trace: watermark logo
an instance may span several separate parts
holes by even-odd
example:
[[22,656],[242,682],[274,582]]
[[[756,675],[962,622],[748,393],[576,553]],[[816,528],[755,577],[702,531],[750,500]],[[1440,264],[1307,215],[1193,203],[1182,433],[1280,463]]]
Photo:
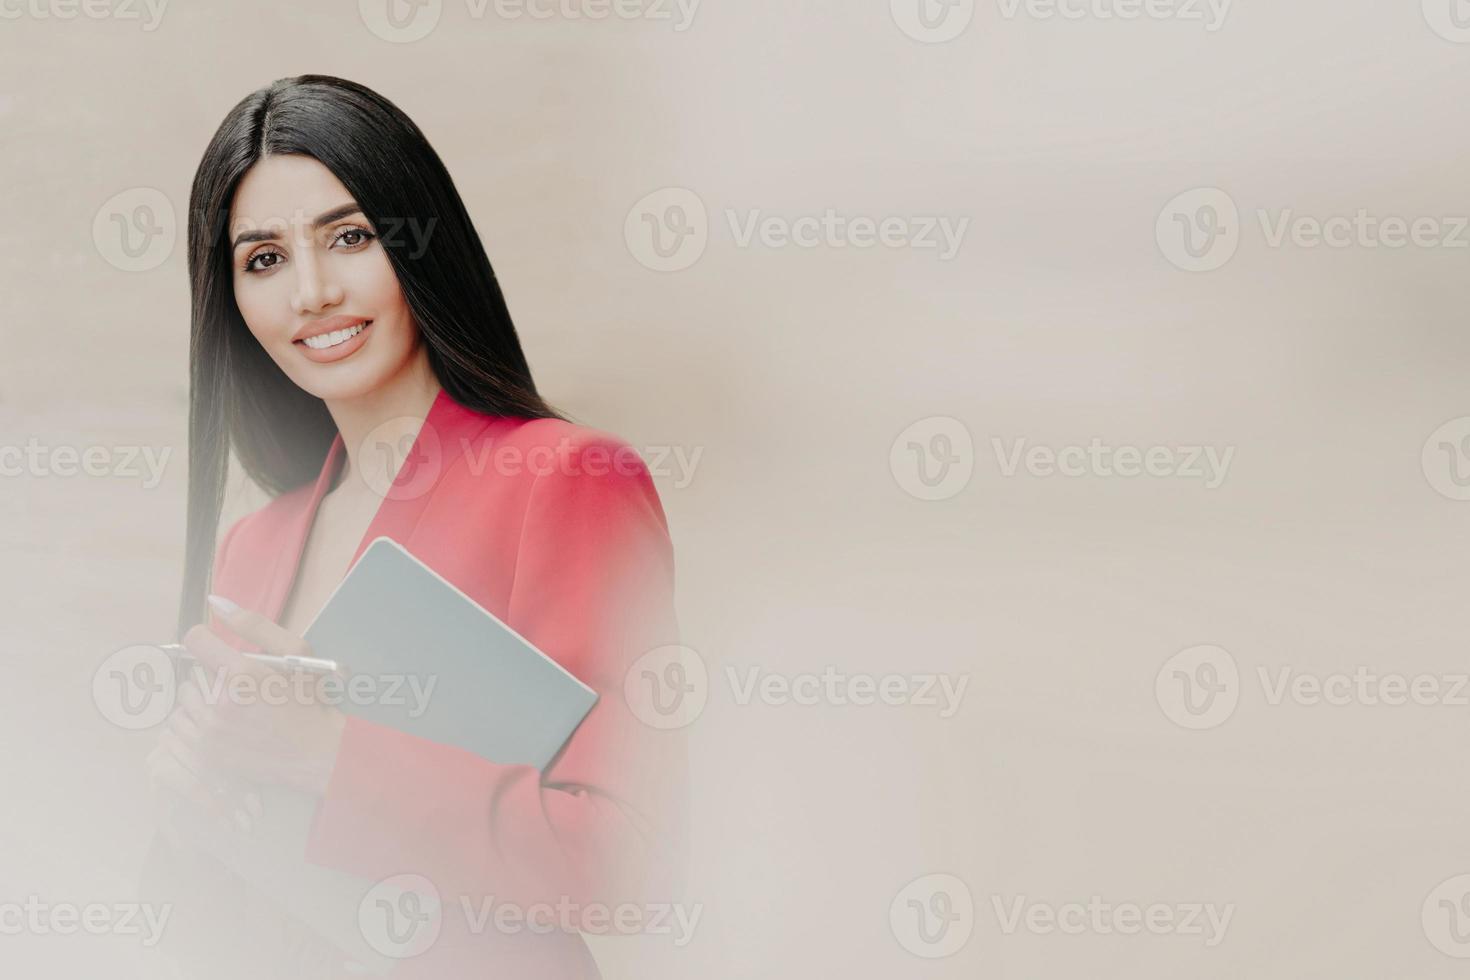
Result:
[[648,269],[659,272],[681,271],[694,265],[703,255],[709,240],[709,226],[707,210],[701,198],[691,190],[680,187],[667,187],[647,195],[638,201],[627,214],[624,227],[625,242],[634,258]]
[[928,501],[944,500],[953,497],[965,489],[973,474],[975,458],[973,440],[968,429],[962,421],[948,416],[931,416],[911,424],[896,437],[890,448],[889,464],[891,473],[901,489],[917,499]]
[[1206,32],[1214,33],[1224,26],[1234,0],[997,0],[1002,16],[1008,20],[1013,20],[1023,13],[1031,19],[1043,21],[1058,19],[1073,21],[1088,19],[1104,21],[1132,21],[1140,19],[1202,23]]
[[1324,218],[1299,214],[1292,208],[1276,209],[1257,209],[1257,217],[1267,246],[1273,249],[1283,249],[1287,244],[1300,249],[1330,248],[1335,249],[1359,248],[1372,250],[1384,248],[1394,250],[1412,246],[1416,248],[1456,250],[1469,248],[1470,217],[1449,215],[1424,215],[1409,217],[1398,215],[1378,215],[1365,208],[1358,208],[1352,215],[1338,214]]
[[111,905],[97,902],[81,905],[69,902],[49,903],[32,894],[23,902],[0,902],[0,935],[11,936],[26,934],[38,936],[87,934],[95,936],[110,935],[139,937],[142,947],[153,948],[161,940],[173,910],[173,904],[154,905],[149,903],[125,902]]
[[[368,489],[378,496],[398,500],[417,499],[432,491],[443,473],[457,465],[476,479],[488,473],[506,477],[531,476],[604,477],[636,478],[646,473],[650,478],[668,480],[676,491],[691,486],[704,453],[704,446],[650,444],[638,447],[617,442],[559,437],[555,443],[519,444],[512,439],[487,438],[475,440],[460,436],[455,446],[443,437],[436,426],[410,415],[385,421],[367,434],[358,446],[361,476]],[[0,476],[3,472],[4,447],[0,447]]]
[[135,187],[120,192],[107,200],[95,213],[92,230],[94,245],[103,258],[116,268],[126,272],[145,272],[161,266],[171,256],[177,237],[176,217],[172,203],[164,193],[151,187]]
[[383,40],[393,43],[411,43],[426,37],[438,25],[442,12],[442,0],[359,0],[358,6],[360,18],[371,33]]
[[793,705],[801,706],[866,707],[881,703],[889,706],[937,708],[940,719],[952,718],[960,708],[971,676],[927,673],[874,675],[865,673],[847,674],[830,665],[820,673],[779,674],[751,665],[743,674],[734,666],[727,667],[725,672],[737,705],[747,706],[756,701],[774,707]]
[[1411,675],[1393,672],[1381,675],[1365,665],[1357,665],[1351,673],[1339,671],[1324,675],[1308,672],[1298,672],[1291,666],[1279,667],[1274,674],[1266,666],[1258,666],[1256,672],[1267,704],[1273,707],[1282,706],[1288,699],[1294,704],[1309,707],[1325,704],[1331,706],[1422,706],[1469,707],[1470,673],[1422,673]]
[[[482,21],[488,16],[507,22],[531,21],[596,22],[610,20],[672,23],[675,33],[683,33],[691,27],[701,0],[464,0],[464,15],[471,21]],[[372,34],[393,43],[408,43],[423,39],[437,27],[442,15],[442,0],[359,0],[359,15]]]
[[1426,897],[1421,910],[1421,921],[1425,936],[1436,949],[1448,956],[1461,959],[1470,958],[1470,874],[1462,874],[1450,878],[1441,883]]
[[746,209],[743,216],[731,207],[724,212],[735,246],[744,250],[758,244],[769,249],[797,248],[868,249],[881,245],[888,249],[934,250],[940,262],[949,262],[958,254],[971,221],[970,217],[941,215],[887,215],[880,217],[862,214],[844,214],[831,207],[819,213],[791,216],[765,213],[760,209]]
[[1151,934],[1202,938],[1205,946],[1212,948],[1223,942],[1235,911],[1235,904],[1155,902],[1145,906],[1129,902],[1111,903],[1094,894],[1087,903],[1071,902],[1061,904],[1033,901],[1023,895],[1010,899],[994,894],[991,900],[1001,931],[1009,936],[1022,929],[1039,936],[1060,933],[1067,935],[1137,935],[1146,931]]
[[1193,730],[1203,730],[1217,727],[1229,719],[1237,707],[1241,688],[1238,665],[1229,652],[1218,646],[1205,644],[1191,647],[1177,653],[1167,660],[1156,676],[1155,694],[1158,705],[1169,719],[1181,727]]
[[625,21],[673,22],[673,32],[682,33],[691,28],[701,0],[466,0],[470,15],[474,19],[482,18],[489,7],[499,19],[511,21],[526,19],[537,21],[559,20],[570,21],[602,21],[610,18]]
[[1422,0],[1422,9],[1426,21],[1434,32],[1446,40],[1457,43],[1470,43],[1470,0]]
[[208,669],[190,659],[178,663],[164,650],[154,645],[136,645],[114,652],[94,672],[92,687],[93,702],[104,718],[123,729],[133,731],[149,729],[165,721],[178,701],[181,688],[196,690],[203,703],[210,706],[282,706],[292,704],[359,707],[384,706],[400,709],[410,719],[422,718],[430,710],[439,675],[376,673],[346,674],[291,669],[256,672],[232,671],[227,668]]
[[418,499],[433,489],[443,470],[443,447],[436,427],[426,424],[424,419],[411,416],[402,416],[387,420],[370,431],[361,442],[358,455],[362,478],[372,492],[385,499],[400,500]]
[[195,663],[190,669],[188,683],[196,688],[206,705],[228,704],[245,707],[257,705],[278,706],[293,704],[340,706],[347,704],[357,707],[383,706],[401,709],[409,719],[419,719],[429,711],[439,678],[437,674],[359,673],[347,674],[288,669],[266,671],[260,674],[242,672],[232,673],[225,669],[208,670]]
[[[0,3],[0,20],[15,20],[25,17],[40,20],[54,19],[65,21],[74,20],[80,14],[91,20],[141,21],[141,28],[145,33],[157,30],[169,0],[6,0]],[[144,10],[148,16],[143,20]]]
[[704,910],[703,904],[664,903],[634,904],[581,903],[564,894],[553,900],[524,904],[488,895],[461,894],[444,901],[433,882],[418,874],[401,874],[376,883],[364,896],[359,905],[359,930],[371,947],[383,955],[402,960],[423,954],[437,943],[446,920],[452,917],[468,934],[545,935],[560,931],[565,934],[669,936],[676,948],[686,947],[693,939]]
[[577,903],[564,894],[555,902],[517,903],[497,900],[494,895],[478,896],[460,895],[459,905],[470,934],[480,935],[492,928],[499,934],[517,935],[527,932],[540,935],[558,931],[569,934],[670,936],[673,947],[682,948],[691,943],[704,910],[703,904],[662,903],[638,904]]
[[955,39],[968,28],[973,19],[975,11],[975,0],[890,0],[890,11],[895,24],[909,37],[922,43],[933,44],[942,43]]
[[1029,445],[1025,438],[1016,438],[1008,449],[1002,439],[992,436],[991,444],[1001,475],[1007,478],[1014,478],[1024,469],[1030,476],[1042,478],[1058,475],[1066,477],[1131,478],[1146,476],[1153,478],[1200,480],[1206,490],[1218,489],[1226,479],[1235,451],[1235,446],[1188,445],[1112,446],[1094,436],[1087,445],[1064,445],[1059,448],[1043,445]]
[[966,945],[972,934],[975,922],[973,898],[966,883],[954,875],[938,873],[922,876],[909,883],[892,900],[889,910],[890,927],[899,944],[913,955],[927,959],[937,959],[954,955]]
[[651,650],[640,657],[631,665],[624,678],[624,697],[632,712],[639,720],[653,728],[665,730],[681,728],[693,723],[703,712],[708,701],[710,684],[706,665],[697,651],[683,645],[666,645]]
[[29,477],[39,479],[85,477],[103,479],[141,479],[143,490],[153,490],[162,482],[173,448],[131,445],[104,446],[44,445],[33,435],[24,445],[0,445],[0,478]]
[[1239,211],[1233,199],[1221,189],[1210,187],[1187,191],[1170,200],[1159,214],[1156,223],[1156,241],[1163,255],[1178,268],[1192,272],[1209,272],[1221,268],[1233,258],[1240,244],[1241,230]]
[[106,720],[125,730],[136,731],[151,728],[163,722],[173,710],[177,695],[177,686],[172,660],[163,650],[151,645],[135,645],[116,651],[104,660],[94,673],[92,684],[92,695],[95,706]]
[[[1470,250],[1470,216],[1449,214],[1429,215],[1380,214],[1366,207],[1326,216],[1303,214],[1290,207],[1253,209],[1263,243],[1268,249],[1398,250],[1410,247],[1425,250]],[[1218,188],[1200,188],[1178,196],[1162,209],[1155,227],[1160,251],[1176,266],[1190,272],[1211,272],[1223,266],[1236,254],[1245,230],[1235,201]]]
[[358,910],[358,922],[361,935],[377,953],[395,959],[406,959],[420,955],[432,947],[439,937],[443,922],[442,902],[436,886],[427,878],[414,874],[401,874],[379,881],[361,899]]
[[1446,498],[1459,501],[1470,500],[1470,415],[1443,422],[1426,440],[1421,450],[1421,469],[1431,488]]
[[[971,221],[969,217],[932,214],[915,215],[846,213],[830,207],[817,212],[789,215],[769,213],[759,208],[724,208],[723,217],[734,248],[866,250],[881,247],[894,250],[933,251],[940,262],[952,261],[961,249]],[[685,188],[666,188],[645,196],[630,209],[624,224],[625,241],[633,257],[645,267],[658,272],[678,272],[693,266],[705,253],[712,231],[708,211],[701,197]]]

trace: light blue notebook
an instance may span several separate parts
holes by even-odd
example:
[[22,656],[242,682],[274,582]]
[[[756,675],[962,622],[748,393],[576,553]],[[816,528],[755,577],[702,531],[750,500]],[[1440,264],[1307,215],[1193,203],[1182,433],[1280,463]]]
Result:
[[597,700],[599,695],[391,539],[379,536],[368,546],[303,634],[316,657],[337,661],[359,686],[356,694],[350,682],[341,693],[341,707],[345,712],[431,740],[466,749],[492,762],[547,768]]
[[[337,660],[348,675],[372,679],[376,698],[355,704],[347,687],[340,705],[344,711],[432,740],[464,748],[494,762],[548,767],[596,701],[597,694],[389,538],[374,539],[303,634],[316,657]],[[244,879],[349,956],[367,973],[383,975],[397,962],[372,946],[363,930],[362,904],[375,882],[305,862],[305,851],[316,809],[316,800],[280,786],[261,787],[264,814],[251,833],[201,828],[194,831],[198,842]],[[408,679],[416,679],[426,698],[417,697]],[[399,678],[405,679],[390,695],[389,687]]]

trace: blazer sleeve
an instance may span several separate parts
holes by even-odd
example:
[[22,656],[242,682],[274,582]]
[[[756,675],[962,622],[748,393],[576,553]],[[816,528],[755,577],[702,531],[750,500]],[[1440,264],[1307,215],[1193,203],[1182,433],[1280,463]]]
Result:
[[[507,614],[509,625],[599,693],[598,701],[556,761],[543,774],[531,766],[495,764],[470,753],[349,716],[333,773],[317,810],[305,857],[314,863],[375,879],[403,873],[423,874],[444,894],[493,894],[503,901],[566,901],[576,907],[673,900],[682,880],[687,804],[687,762],[682,732],[655,729],[641,722],[624,696],[624,679],[635,660],[654,647],[678,642],[673,600],[673,555],[665,518],[649,474],[640,459],[636,465],[594,476],[574,465],[536,476],[528,494]],[[606,437],[586,444],[614,454],[624,444]]]

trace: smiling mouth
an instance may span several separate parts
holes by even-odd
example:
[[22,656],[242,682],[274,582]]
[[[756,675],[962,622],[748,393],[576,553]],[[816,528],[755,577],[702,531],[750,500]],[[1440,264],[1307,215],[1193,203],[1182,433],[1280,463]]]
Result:
[[367,328],[373,321],[368,319],[351,327],[305,338],[296,342],[314,350],[328,350],[347,342]]

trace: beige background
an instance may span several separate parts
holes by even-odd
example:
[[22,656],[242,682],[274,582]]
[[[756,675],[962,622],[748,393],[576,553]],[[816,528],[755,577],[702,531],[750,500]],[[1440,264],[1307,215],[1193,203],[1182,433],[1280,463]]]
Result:
[[[40,17],[34,2],[0,21],[0,262],[0,445],[145,446],[173,452],[163,482],[27,474],[0,479],[5,591],[0,901],[122,901],[149,828],[140,763],[151,739],[118,731],[91,703],[92,672],[117,647],[170,633],[182,550],[188,305],[182,223],[189,182],[207,139],[234,101],[283,74],[336,73],[378,88],[418,122],[447,163],[486,243],[542,388],[559,407],[637,444],[703,451],[692,483],[658,480],[676,541],[684,638],[710,667],[709,707],[690,727],[697,808],[690,900],[705,907],[694,942],[682,950],[655,936],[598,942],[607,976],[1089,977],[1320,978],[1464,975],[1421,925],[1421,905],[1442,881],[1470,871],[1463,752],[1470,706],[1270,704],[1256,670],[1454,675],[1468,670],[1463,622],[1468,504],[1435,491],[1420,450],[1442,422],[1467,415],[1466,248],[1270,247],[1257,215],[1466,216],[1470,50],[1430,28],[1450,2],[1238,2],[1218,30],[1184,20],[1046,19],[983,1],[957,38],[927,44],[904,33],[885,0],[705,0],[686,31],[665,20],[516,19],[445,0],[435,30],[411,44],[375,36],[356,4],[172,3],[152,31],[138,20]],[[944,673],[969,677],[962,707],[737,704],[724,668],[799,674],[831,665],[852,675]],[[850,216],[971,219],[957,257],[917,249],[739,246],[725,210],[794,217],[830,208]],[[1235,447],[1221,487],[1186,478],[1004,475],[990,440],[1083,446],[1094,436],[1111,445]],[[1226,937],[1005,933],[994,908],[1027,901],[1234,905]],[[1234,715],[1207,731],[1176,726],[1155,694],[1155,676],[1174,653],[1207,642],[1227,649],[1241,672]],[[661,274],[641,265],[623,232],[630,208],[670,185],[694,191],[708,209],[708,249],[689,269]],[[1222,189],[1240,209],[1238,252],[1216,272],[1182,271],[1155,234],[1170,199],[1200,187]],[[913,878],[953,874],[974,898],[973,933],[951,957],[918,957],[890,925],[889,906]],[[918,500],[889,450],[903,429],[935,415],[961,419],[973,439],[973,477],[946,500]],[[155,269],[121,270],[91,233],[111,198],[136,188],[156,189],[178,210],[178,242]],[[54,976],[124,975],[145,962],[127,938],[0,937],[0,962],[46,966]],[[238,485],[232,515],[261,502]]]

